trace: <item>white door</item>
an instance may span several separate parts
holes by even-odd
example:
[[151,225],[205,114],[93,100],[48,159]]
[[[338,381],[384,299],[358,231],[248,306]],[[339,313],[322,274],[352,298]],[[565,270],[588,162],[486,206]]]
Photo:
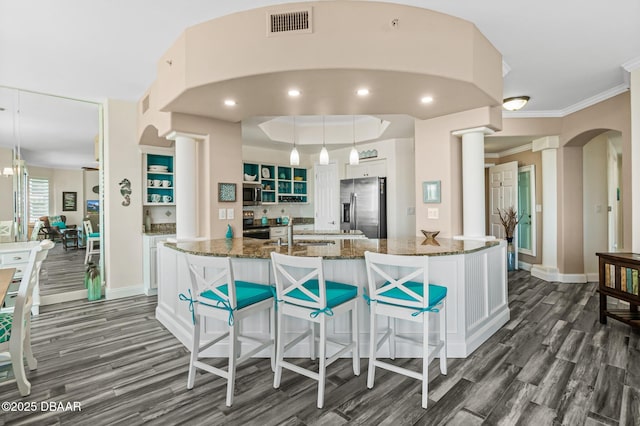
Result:
[[315,230],[339,230],[339,188],[338,167],[336,163],[331,163],[328,165],[323,165],[315,164],[314,169],[315,180],[314,184],[315,190],[314,202],[315,216]]
[[[503,209],[513,207],[517,212],[518,206],[518,163],[515,161],[491,167],[489,171],[490,199],[490,234],[498,238],[505,238],[505,233],[497,211],[498,208]],[[514,232],[514,247],[517,247],[517,232]]]

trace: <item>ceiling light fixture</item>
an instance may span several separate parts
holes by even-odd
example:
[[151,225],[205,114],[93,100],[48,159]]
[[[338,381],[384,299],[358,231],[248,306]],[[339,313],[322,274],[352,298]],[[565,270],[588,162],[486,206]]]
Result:
[[355,114],[353,117],[353,146],[350,152],[349,160],[349,164],[352,165],[358,165],[359,163],[359,156],[355,143]]
[[235,100],[231,99],[227,99],[223,101],[226,106],[235,106],[237,104]]
[[430,103],[433,101],[433,97],[429,96],[426,96],[421,98],[421,103],[425,104]]
[[329,155],[325,145],[325,118],[326,117],[322,116],[322,120],[323,140],[323,144],[322,148],[320,152],[319,163],[321,165],[328,165],[329,163]]
[[288,95],[291,97],[296,97],[300,96],[301,92],[299,90],[295,89],[292,89],[288,91]]
[[290,165],[295,166],[299,165],[300,160],[298,151],[296,147],[296,120],[294,115],[293,120],[293,146],[292,150],[290,154]]
[[370,94],[369,89],[365,88],[360,88],[362,89],[358,89],[356,93],[357,93],[358,96],[366,96]]
[[516,97],[510,97],[503,100],[503,108],[509,111],[515,111],[519,110],[525,106],[531,98],[528,96],[518,96]]

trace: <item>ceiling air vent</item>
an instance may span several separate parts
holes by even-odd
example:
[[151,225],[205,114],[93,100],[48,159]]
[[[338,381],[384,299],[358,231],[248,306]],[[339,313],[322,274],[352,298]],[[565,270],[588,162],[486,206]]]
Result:
[[306,33],[312,33],[312,8],[308,8],[308,9],[284,12],[271,12],[267,14],[267,35],[270,36],[285,34]]

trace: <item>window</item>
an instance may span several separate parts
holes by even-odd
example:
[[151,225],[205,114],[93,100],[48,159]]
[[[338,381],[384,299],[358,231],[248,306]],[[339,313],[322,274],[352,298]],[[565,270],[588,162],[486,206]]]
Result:
[[40,178],[29,178],[29,221],[32,223],[39,218],[43,216],[47,216],[49,213],[49,180]]

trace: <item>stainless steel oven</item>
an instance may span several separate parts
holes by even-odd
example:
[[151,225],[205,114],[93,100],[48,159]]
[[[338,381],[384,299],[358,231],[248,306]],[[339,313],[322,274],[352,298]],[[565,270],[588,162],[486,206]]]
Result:
[[247,229],[243,229],[243,238],[266,239],[270,239],[270,231],[268,226],[260,226],[256,227]]

